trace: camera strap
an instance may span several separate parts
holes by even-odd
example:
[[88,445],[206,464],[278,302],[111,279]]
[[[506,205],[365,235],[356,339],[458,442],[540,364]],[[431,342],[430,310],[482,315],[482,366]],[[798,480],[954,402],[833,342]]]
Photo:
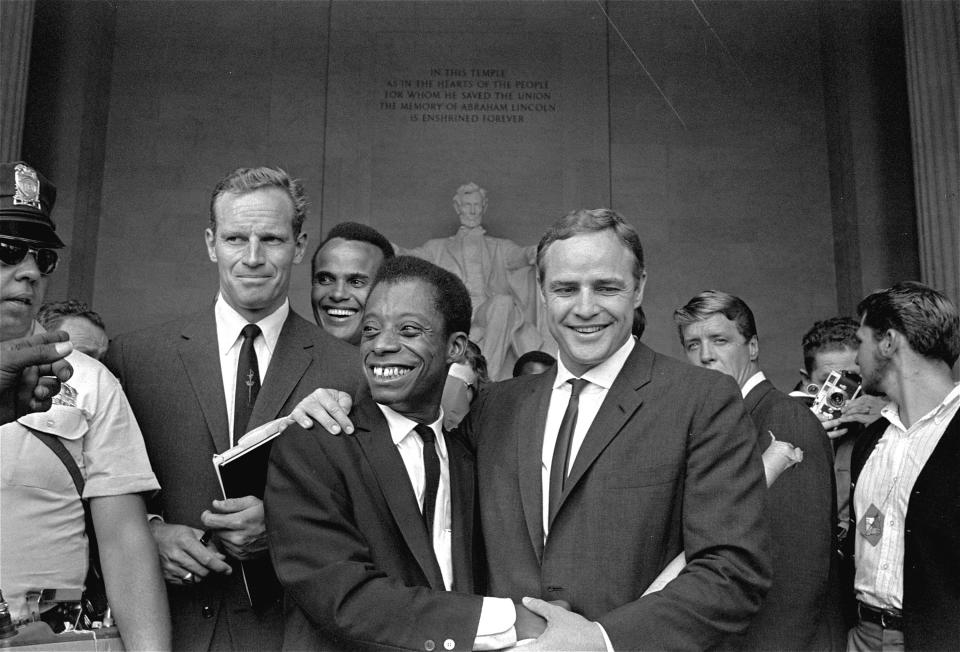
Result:
[[85,582],[85,595],[92,603],[95,611],[104,611],[106,607],[105,586],[99,557],[97,541],[90,508],[88,501],[82,497],[85,484],[85,480],[76,461],[59,437],[31,429],[27,429],[53,452],[62,463],[70,475],[74,483],[84,511],[85,527],[88,540],[88,549],[89,555],[87,576]]

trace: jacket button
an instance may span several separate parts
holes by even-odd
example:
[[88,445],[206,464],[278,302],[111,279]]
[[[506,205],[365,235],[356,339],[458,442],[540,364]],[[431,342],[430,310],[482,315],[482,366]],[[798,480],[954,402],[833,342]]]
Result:
[[209,619],[213,617],[213,612],[212,608],[208,605],[204,605],[201,612],[204,619]]
[[435,642],[429,639],[425,641],[424,645],[424,649],[428,652],[433,652],[436,646]]
[[443,644],[444,648],[449,651],[449,650],[453,650],[455,648],[455,644],[454,640],[450,639],[446,639]]

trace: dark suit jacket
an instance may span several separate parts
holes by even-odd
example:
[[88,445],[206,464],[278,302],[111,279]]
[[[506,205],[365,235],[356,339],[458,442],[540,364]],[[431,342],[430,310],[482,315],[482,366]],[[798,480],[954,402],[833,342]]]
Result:
[[[905,649],[954,650],[960,643],[960,472],[960,413],[952,419],[937,446],[924,466],[911,492],[906,515],[903,599]],[[855,599],[853,592],[854,566],[853,552],[858,517],[853,506],[853,496],[860,473],[888,424],[887,419],[880,419],[866,429],[855,445],[852,458],[851,510],[850,533],[846,541],[846,590],[849,606]]]
[[277,573],[287,593],[284,648],[333,650],[440,649],[470,650],[475,639],[483,598],[467,594],[474,590],[474,571],[483,571],[482,555],[474,554],[475,520],[475,475],[473,457],[462,443],[452,436],[445,436],[450,466],[454,592],[447,592],[404,463],[392,440],[386,419],[370,397],[359,398],[351,414],[356,430],[352,435],[333,436],[293,427],[287,430],[272,449],[265,500],[271,553]]
[[820,423],[804,403],[777,390],[770,382],[765,380],[751,390],[744,399],[746,409],[758,428],[761,450],[766,450],[771,441],[768,432],[772,431],[776,439],[790,443],[803,450],[803,461],[784,472],[768,491],[766,512],[771,531],[773,571],[773,584],[763,604],[744,637],[737,639],[732,645],[738,649],[783,650],[821,650],[845,648],[846,633],[842,620],[839,589],[839,564],[835,536],[835,482],[830,441]]
[[[147,508],[170,522],[203,529],[200,514],[222,495],[212,464],[212,455],[229,448],[229,434],[213,307],[167,324],[116,337],[111,343],[107,363],[121,381],[142,430],[151,463],[162,489]],[[358,382],[359,352],[291,311],[284,324],[249,422],[250,429],[290,412],[298,402],[317,387],[332,387],[352,391]],[[261,613],[249,610],[238,566],[231,577],[208,577],[195,586],[168,586],[175,649],[209,649],[217,621],[225,619],[235,646],[251,649],[278,648],[282,631],[279,606]]]
[[[770,585],[768,532],[763,516],[765,485],[755,428],[745,413],[737,385],[731,377],[675,361],[638,342],[609,392],[572,466],[562,501],[544,545],[542,522],[541,449],[545,419],[555,371],[494,384],[472,409],[467,426],[476,443],[482,527],[489,563],[490,594],[518,599],[525,596],[567,600],[575,611],[603,625],[615,649],[704,649],[718,643],[728,632],[743,632]],[[666,564],[684,550],[689,563],[683,573],[660,592],[640,597]]]

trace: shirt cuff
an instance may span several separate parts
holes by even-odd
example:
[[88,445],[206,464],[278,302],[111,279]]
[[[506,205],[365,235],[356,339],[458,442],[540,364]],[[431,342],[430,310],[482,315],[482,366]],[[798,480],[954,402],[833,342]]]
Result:
[[515,627],[516,613],[513,601],[507,598],[500,598],[484,597],[473,650],[481,651],[502,649],[517,644]]
[[612,643],[609,638],[604,628],[599,622],[595,622],[601,632],[603,636],[607,652],[615,652]]

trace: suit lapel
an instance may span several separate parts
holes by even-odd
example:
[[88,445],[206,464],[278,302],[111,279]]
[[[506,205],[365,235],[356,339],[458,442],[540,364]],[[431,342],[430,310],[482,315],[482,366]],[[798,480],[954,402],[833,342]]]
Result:
[[652,372],[653,352],[638,341],[610,389],[578,452],[566,481],[559,509],[597,458],[641,406],[643,401],[638,390],[649,382]]
[[752,389],[750,391],[744,399],[745,410],[752,415],[765,396],[775,388],[769,380],[763,380]]
[[178,346],[178,353],[185,368],[187,376],[202,412],[215,448],[218,453],[225,451],[230,446],[229,425],[224,394],[215,320],[212,307],[195,320],[186,324],[181,332],[181,339]]
[[309,333],[304,331],[307,326],[291,309],[282,328],[265,377],[250,417],[248,430],[256,427],[281,416],[280,412],[312,362],[311,349],[314,345]]
[[475,473],[473,458],[466,453],[455,439],[445,431],[444,435],[448,453],[451,490],[451,527],[452,531],[451,550],[453,573],[453,589],[457,591],[473,593],[473,567],[471,551],[474,544],[473,519],[475,500]]
[[373,400],[360,397],[352,417],[356,428],[355,435],[377,479],[382,495],[407,546],[420,566],[431,587],[440,590],[444,589],[443,578],[412,487],[402,458],[396,448],[391,437],[388,424]]
[[527,399],[521,402],[522,408],[514,417],[514,422],[519,426],[513,430],[518,433],[517,442],[517,460],[521,501],[530,538],[538,559],[542,558],[544,539],[543,528],[542,449],[546,417],[552,392],[552,386],[556,376],[555,369],[538,375],[537,382],[531,383]]

